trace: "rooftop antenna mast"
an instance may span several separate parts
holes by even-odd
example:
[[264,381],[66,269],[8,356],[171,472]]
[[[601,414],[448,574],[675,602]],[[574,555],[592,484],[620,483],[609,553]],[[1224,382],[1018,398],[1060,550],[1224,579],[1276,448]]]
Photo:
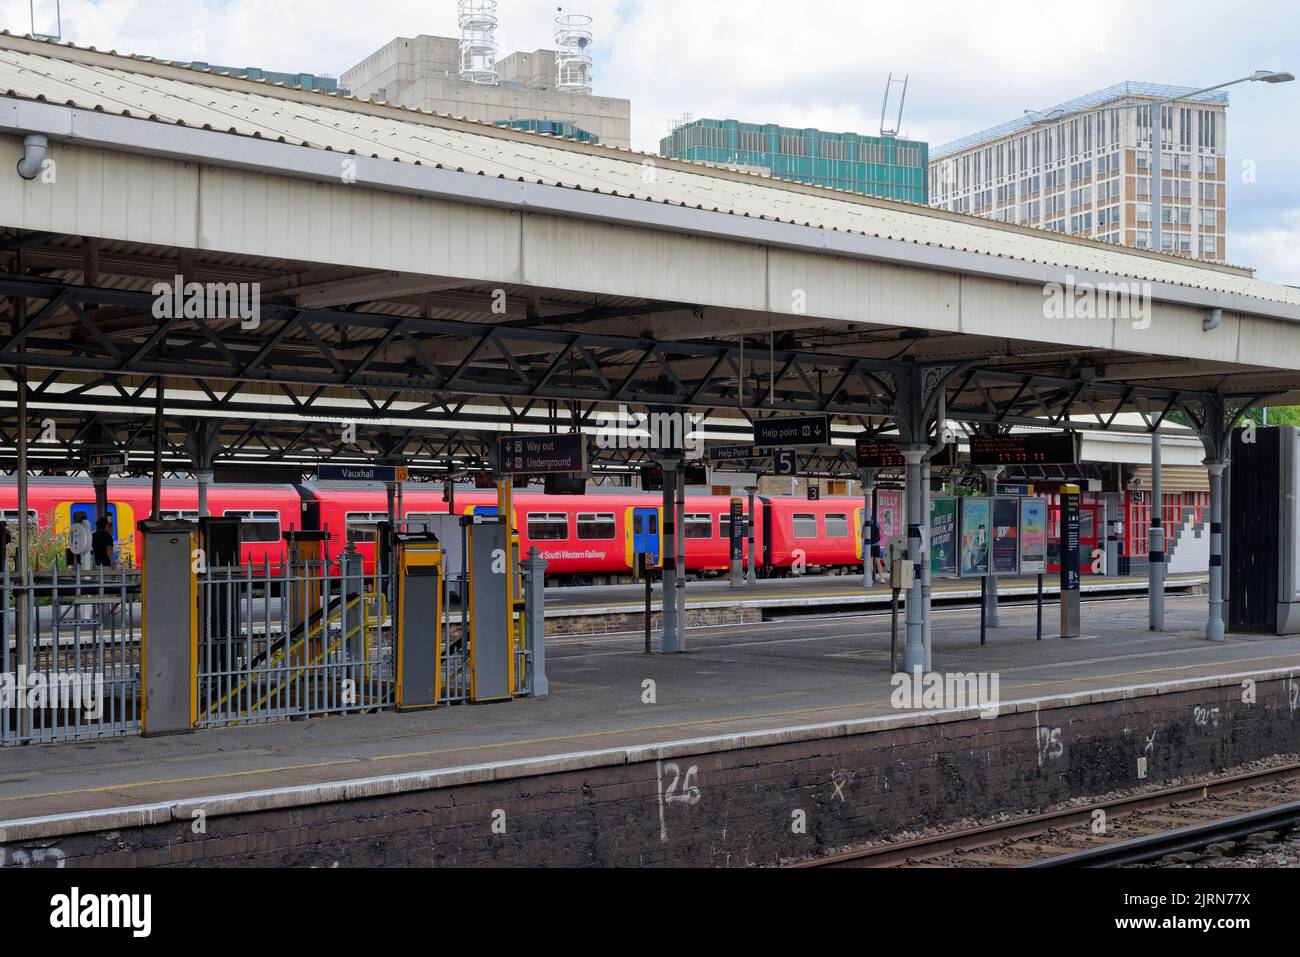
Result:
[[[910,75],[897,80],[891,72],[888,79],[883,102],[880,131],[881,136],[887,138],[896,138],[900,130]],[[886,124],[890,97],[895,85],[901,85],[902,89],[899,99],[897,115],[893,128],[888,128]]]
[[61,13],[60,0],[54,0],[55,14],[55,33],[49,34],[38,32],[36,28],[35,9],[35,0],[29,0],[29,10],[31,21],[31,34],[34,39],[61,41]]
[[497,12],[497,0],[458,0],[458,22],[461,32],[459,47],[460,57],[459,75],[462,80],[476,84],[493,85],[497,84],[496,58],[497,52],[496,31],[498,23]]
[[560,92],[590,95],[593,91],[593,57],[591,51],[593,44],[592,17],[584,14],[565,14],[562,7],[557,7],[555,26],[557,77],[556,89]]

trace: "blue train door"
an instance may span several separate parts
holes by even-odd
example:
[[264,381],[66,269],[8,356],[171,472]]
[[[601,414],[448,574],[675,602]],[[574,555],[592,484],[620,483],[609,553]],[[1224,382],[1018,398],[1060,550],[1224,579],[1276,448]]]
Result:
[[[74,522],[79,513],[84,514],[93,532],[97,527],[97,521],[99,516],[96,504],[92,503],[73,503],[69,509],[69,521]],[[115,544],[119,541],[118,534],[118,524],[117,505],[110,503],[107,507],[107,515],[109,522],[109,531]],[[113,553],[116,560],[116,546]]]
[[660,541],[659,530],[659,513],[657,508],[636,508],[633,512],[633,546],[634,554],[643,554],[652,556],[654,564],[659,564]]
[[[71,505],[69,509],[69,520],[74,522],[78,513],[83,513],[93,530],[97,527],[98,514],[96,503],[76,503]],[[116,542],[118,538],[117,517],[117,506],[110,503],[107,507],[107,516],[109,520],[109,530]]]

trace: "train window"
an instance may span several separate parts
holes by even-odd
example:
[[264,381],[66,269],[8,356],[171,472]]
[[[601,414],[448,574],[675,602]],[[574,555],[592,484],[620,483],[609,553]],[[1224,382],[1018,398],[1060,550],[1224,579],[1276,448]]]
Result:
[[346,518],[347,539],[348,543],[372,543],[376,540],[377,532],[377,524],[388,519],[388,512],[366,512],[364,513],[347,513]]
[[[8,525],[12,526],[17,524],[20,513],[18,509],[7,510],[0,510],[0,521]],[[28,509],[28,521],[29,525],[35,525],[39,524],[38,512],[34,509]]]
[[818,535],[816,516],[812,514],[793,514],[793,530],[795,539],[816,539]]
[[846,514],[826,514],[824,517],[826,536],[829,538],[838,539],[848,538],[849,534],[848,519]]
[[280,515],[278,511],[234,510],[226,510],[223,514],[227,517],[236,517],[241,519],[241,541],[245,543],[259,543],[280,542],[281,535]]
[[712,516],[708,514],[686,514],[685,519],[685,539],[712,539]]
[[565,513],[528,513],[527,518],[528,538],[533,541],[559,541],[566,540],[569,536],[569,516]]
[[[719,517],[719,538],[723,540],[729,540],[731,533],[731,518],[729,513],[722,513]],[[742,538],[748,538],[751,530],[750,527],[749,516],[745,514],[743,522]]]
[[577,517],[577,536],[579,540],[596,541],[611,541],[616,539],[616,528],[615,515],[611,513],[579,513]]
[[198,523],[200,516],[198,510],[175,510],[171,511],[164,511],[161,516],[165,520],[172,520]]

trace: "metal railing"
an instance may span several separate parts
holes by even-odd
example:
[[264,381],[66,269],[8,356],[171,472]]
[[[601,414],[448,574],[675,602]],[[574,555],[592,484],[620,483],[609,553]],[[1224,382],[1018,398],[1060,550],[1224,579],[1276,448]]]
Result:
[[[7,560],[0,578],[0,745],[45,743],[138,733],[140,726],[140,574],[132,570],[67,568],[32,572],[26,585],[19,584]],[[26,615],[25,635],[19,641],[18,614]]]
[[211,568],[199,576],[198,715],[196,727],[217,727],[325,715],[360,714],[394,706],[396,671],[394,633],[387,600],[388,584],[385,574],[362,575],[360,556],[345,554],[338,559],[273,565]]

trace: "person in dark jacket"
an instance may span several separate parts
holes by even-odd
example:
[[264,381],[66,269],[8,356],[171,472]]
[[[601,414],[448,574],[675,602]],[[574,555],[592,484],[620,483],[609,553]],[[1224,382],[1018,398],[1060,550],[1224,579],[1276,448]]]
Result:
[[114,563],[114,538],[109,528],[109,521],[107,517],[100,517],[97,521],[97,527],[92,536],[91,549],[95,566],[100,567],[111,567]]

